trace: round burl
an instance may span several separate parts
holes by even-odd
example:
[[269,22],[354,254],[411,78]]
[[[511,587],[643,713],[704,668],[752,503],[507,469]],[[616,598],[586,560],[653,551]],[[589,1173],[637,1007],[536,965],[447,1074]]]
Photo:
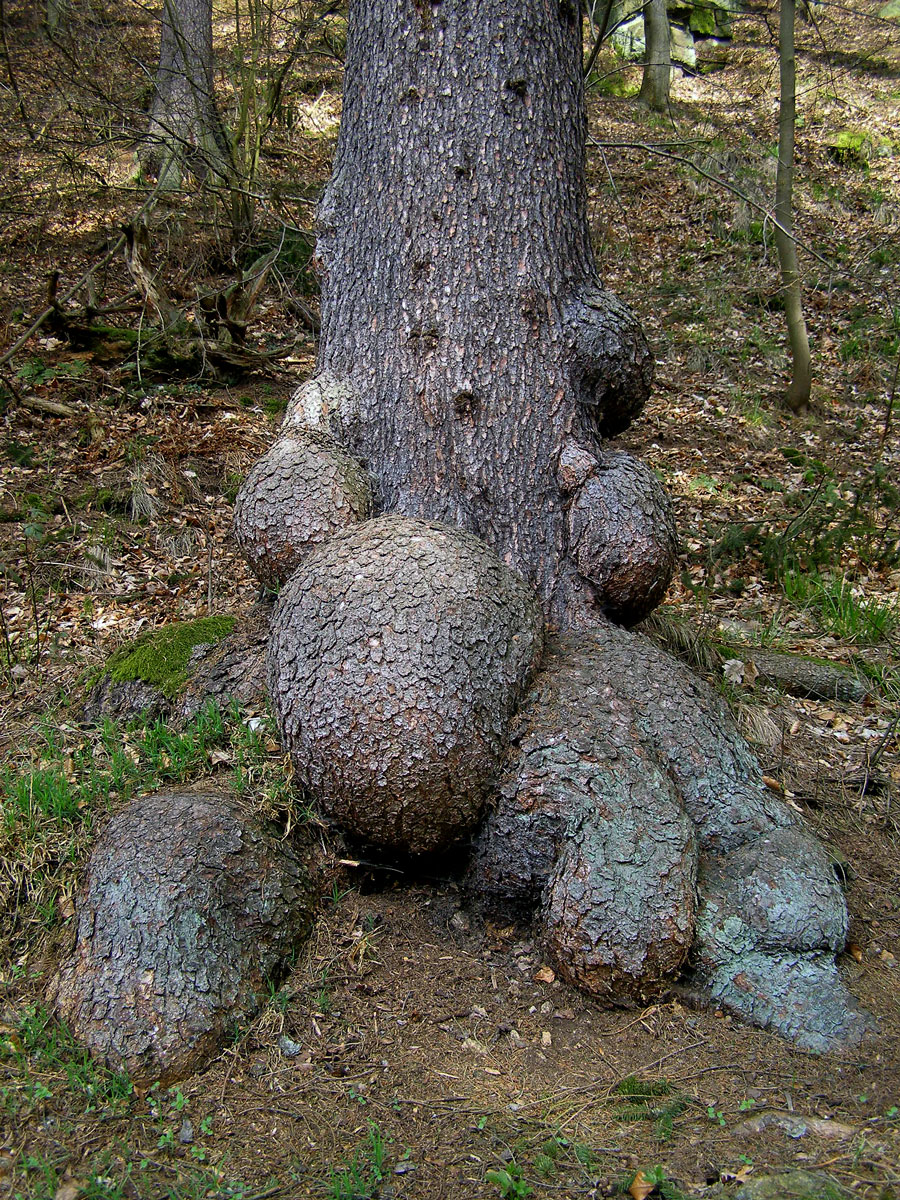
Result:
[[282,591],[273,621],[269,657],[269,691],[300,781],[342,827],[369,842],[415,853],[434,850],[455,840],[477,821],[485,795],[495,780],[506,740],[508,722],[542,648],[542,615],[532,590],[479,539],[446,525],[386,515],[338,536],[309,555]]
[[634,314],[614,294],[599,286],[588,284],[577,293],[568,310],[567,318],[574,349],[574,374],[578,400],[577,414],[581,428],[589,441],[613,437],[627,428],[643,409],[651,389],[654,367],[653,359]]
[[223,795],[168,793],[138,798],[112,819],[96,845],[78,901],[77,941],[52,982],[50,998],[57,1012],[91,1053],[115,1069],[127,1069],[136,1081],[170,1081],[196,1071],[214,1053],[231,1027],[255,1008],[268,980],[306,931],[311,916],[312,892],[305,870],[287,848],[254,830]]
[[662,486],[651,469],[625,452],[606,453],[594,471],[577,490],[569,511],[570,552],[580,575],[592,586],[596,603],[613,621],[630,627],[646,617],[662,600],[675,568],[677,553],[677,535],[672,509]]
[[237,493],[234,514],[234,535],[251,569],[265,586],[277,588],[292,574],[306,553],[344,528],[365,520],[370,515],[372,500],[370,481],[364,468],[324,430],[295,427],[280,437],[255,465]]

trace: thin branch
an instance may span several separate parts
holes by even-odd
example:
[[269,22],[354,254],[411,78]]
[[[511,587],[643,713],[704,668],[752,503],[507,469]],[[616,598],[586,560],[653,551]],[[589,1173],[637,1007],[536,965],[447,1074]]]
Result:
[[802,242],[780,224],[769,209],[764,205],[754,200],[730,182],[706,171],[687,156],[676,154],[651,143],[637,142],[602,142],[589,136],[588,143],[602,150],[608,148],[624,148],[637,149],[684,164],[705,178],[717,184],[743,201],[751,208],[760,213],[777,228],[793,239],[798,247],[802,249],[829,269],[831,265],[826,258],[810,246]]
[[598,56],[600,48],[606,36],[614,4],[614,0],[607,0],[602,20],[595,40],[592,49],[584,67],[583,74],[585,79],[589,76]]

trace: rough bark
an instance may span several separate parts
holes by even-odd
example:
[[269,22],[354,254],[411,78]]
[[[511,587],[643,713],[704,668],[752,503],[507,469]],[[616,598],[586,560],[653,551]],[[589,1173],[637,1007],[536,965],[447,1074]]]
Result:
[[[605,452],[578,483],[568,516],[569,551],[585,586],[593,593],[594,606],[618,623],[630,626],[645,618],[661,602],[674,570],[678,548],[675,524],[668,498],[652,470],[625,452]],[[561,468],[573,473],[575,455],[565,445],[560,460]],[[578,465],[585,469],[588,457],[584,451],[577,451]]]
[[474,824],[498,773],[509,721],[543,644],[541,614],[535,595],[479,539],[445,526],[392,516],[371,520],[325,544],[301,565],[281,594],[274,618],[269,661],[269,686],[275,710],[300,780],[345,830],[370,842],[414,852],[433,850],[456,839]]
[[596,454],[600,436],[624,428],[646,400],[653,366],[635,318],[599,285],[591,257],[583,169],[585,131],[580,63],[581,28],[575,4],[547,10],[541,0],[484,0],[415,4],[408,0],[356,0],[351,11],[341,132],[332,176],[320,208],[318,253],[323,288],[320,368],[347,385],[347,401],[327,424],[370,469],[380,509],[449,523],[479,535],[538,590],[545,608],[563,620],[578,580],[567,552],[567,513],[557,471],[567,437]]
[[234,532],[245,558],[264,586],[276,588],[286,581],[310,549],[346,527],[366,519],[371,514],[371,486],[365,470],[324,430],[294,428],[281,436],[253,468],[237,494],[234,516]]
[[671,68],[670,31],[666,0],[647,0],[643,12],[646,50],[639,98],[652,112],[668,113]]
[[146,161],[156,171],[160,191],[180,188],[185,168],[202,179],[210,175],[220,184],[229,182],[233,172],[229,143],[216,105],[213,82],[212,17],[212,0],[163,0],[161,22],[160,53],[151,108]]
[[509,766],[496,803],[478,835],[468,883],[485,907],[511,917],[537,910],[549,953],[563,975],[595,994],[645,998],[670,985],[678,966],[691,964],[696,988],[754,1023],[769,1026],[815,1052],[856,1043],[868,1027],[837,975],[833,960],[846,936],[846,906],[826,853],[764,786],[757,764],[715,696],[686,669],[643,638],[610,625],[592,634],[572,635],[550,644],[543,668],[515,722]]
[[[276,712],[302,784],[325,812],[362,838],[413,853],[441,847],[470,829],[498,778],[509,723],[541,644],[539,613],[564,633],[520,716],[500,798],[478,839],[471,886],[487,902],[525,913],[535,904],[561,973],[598,995],[649,996],[691,964],[705,994],[816,1049],[853,1041],[863,1030],[831,962],[844,928],[844,902],[807,835],[792,844],[824,908],[806,941],[795,932],[805,913],[798,874],[773,868],[793,818],[766,788],[749,750],[707,688],[646,640],[607,623],[638,621],[661,597],[674,564],[675,536],[667,503],[652,473],[602,444],[640,411],[651,379],[650,356],[633,316],[595,277],[586,218],[580,28],[576,6],[535,0],[351,0],[343,115],[334,171],[319,212],[323,326],[317,375],[293,398],[285,437],[305,428],[329,434],[369,472],[377,516],[310,551],[286,584],[273,623],[268,675]],[[749,882],[727,901],[732,855],[745,856]],[[786,919],[759,931],[757,898],[764,895]],[[274,486],[279,497],[297,486],[293,469]],[[327,484],[317,482],[313,503],[328,509]],[[819,988],[830,997],[824,1015],[816,1009]]]
[[170,793],[140,798],[114,817],[95,847],[78,901],[77,942],[50,986],[55,1009],[92,1054],[116,1069],[127,1069],[136,1082],[167,1081],[195,1072],[216,1050],[230,1027],[253,1011],[264,991],[267,979],[278,972],[285,956],[303,935],[310,916],[312,887],[301,862],[284,846],[254,830],[225,796]]

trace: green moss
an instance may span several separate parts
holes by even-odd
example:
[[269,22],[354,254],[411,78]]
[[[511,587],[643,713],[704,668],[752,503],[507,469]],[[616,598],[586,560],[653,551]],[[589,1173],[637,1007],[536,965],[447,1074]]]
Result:
[[711,7],[700,7],[692,9],[689,18],[689,26],[692,32],[700,36],[713,36],[716,31],[716,15]]
[[116,652],[108,662],[107,669],[113,682],[140,681],[157,688],[169,698],[173,698],[186,681],[188,663],[193,649],[199,645],[219,642],[231,632],[235,623],[234,616],[213,616],[186,622],[176,622],[138,638],[132,643]]
[[844,129],[836,134],[826,145],[827,152],[834,161],[842,165],[865,167],[872,157],[890,157],[894,151],[894,145],[888,138],[874,137],[865,130]]

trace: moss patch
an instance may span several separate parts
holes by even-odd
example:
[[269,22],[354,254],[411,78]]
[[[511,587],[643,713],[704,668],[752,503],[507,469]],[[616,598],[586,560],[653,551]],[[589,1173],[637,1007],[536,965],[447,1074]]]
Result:
[[112,682],[140,681],[157,688],[169,699],[174,698],[187,680],[187,666],[195,646],[219,642],[231,632],[235,623],[234,616],[212,616],[186,622],[176,622],[140,637],[114,654],[106,666]]
[[836,162],[842,165],[865,167],[872,157],[890,157],[895,149],[889,139],[876,137],[865,131],[846,129],[836,134],[826,145],[827,154]]

